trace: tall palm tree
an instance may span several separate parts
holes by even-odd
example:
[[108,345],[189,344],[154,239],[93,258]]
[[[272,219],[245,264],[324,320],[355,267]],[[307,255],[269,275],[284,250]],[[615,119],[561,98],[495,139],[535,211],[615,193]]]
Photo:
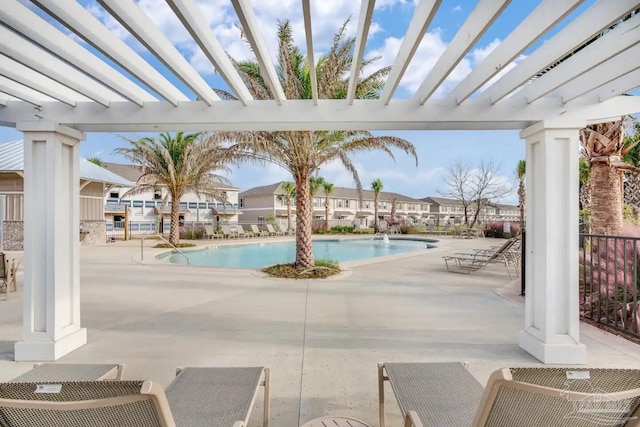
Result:
[[287,181],[282,183],[282,189],[283,193],[282,193],[277,196],[279,200],[286,204],[287,210],[287,231],[290,232],[291,230],[291,207],[292,203],[295,198],[296,191],[295,184],[292,182]]
[[[392,148],[397,148],[417,158],[414,146],[406,140],[390,136],[375,136],[365,131],[334,131],[229,132],[217,132],[210,137],[233,143],[237,149],[242,151],[249,160],[273,162],[290,172],[296,185],[297,216],[296,239],[296,268],[308,268],[315,265],[312,251],[310,210],[311,202],[309,182],[312,175],[322,166],[335,160],[341,163],[353,177],[359,191],[362,187],[356,168],[349,156],[371,150],[381,150],[393,157]],[[320,58],[316,67],[318,97],[322,99],[343,99],[347,92],[355,42],[355,38],[345,36],[346,21],[333,39],[329,52]],[[290,21],[284,20],[278,23],[278,53],[277,66],[280,83],[288,99],[312,99],[312,88],[307,58],[294,43]],[[233,62],[255,100],[273,99],[271,90],[263,78],[257,60]],[[366,76],[358,76],[355,93],[356,98],[377,98],[391,67],[384,67]],[[367,70],[379,58],[370,58],[363,61],[361,70]],[[223,90],[216,90],[222,98],[235,99],[233,95]]]
[[616,121],[591,125],[580,130],[580,139],[585,158],[589,165],[590,174],[591,206],[591,232],[595,234],[618,235],[622,233],[623,218],[622,213],[622,186],[621,175],[623,170],[640,170],[634,166],[623,162],[623,156],[633,149],[638,143],[637,141],[629,145],[625,144],[624,117]]
[[198,195],[209,195],[222,200],[224,196],[216,184],[229,182],[226,178],[217,175],[212,171],[221,170],[227,171],[227,163],[233,160],[233,152],[210,140],[199,141],[200,133],[187,134],[179,132],[174,135],[163,133],[157,138],[146,137],[135,141],[124,138],[132,145],[114,150],[141,167],[142,174],[132,189],[128,191],[125,195],[156,191],[160,187],[165,187],[168,192],[163,204],[170,198],[171,204],[171,225],[169,241],[176,246],[179,242],[179,206],[181,198],[188,192],[194,192]]
[[325,195],[325,229],[329,230],[329,198],[332,193],[334,188],[334,184],[329,182],[325,181],[322,185]]
[[98,157],[97,156],[93,156],[86,159],[86,160],[96,165],[101,167],[105,167],[105,165],[103,161]]
[[520,227],[524,228],[526,200],[525,178],[526,172],[526,160],[520,160],[517,164],[516,171],[516,175],[518,179],[519,184],[517,192],[518,196],[520,215]]
[[371,184],[371,188],[374,193],[374,232],[378,232],[378,197],[383,188],[383,182],[379,179],[375,179]]

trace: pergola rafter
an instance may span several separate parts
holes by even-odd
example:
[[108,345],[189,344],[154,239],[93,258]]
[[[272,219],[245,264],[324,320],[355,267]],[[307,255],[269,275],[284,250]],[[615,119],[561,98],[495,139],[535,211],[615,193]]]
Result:
[[177,106],[178,102],[184,102],[190,99],[173,85],[160,73],[110,30],[87,10],[74,0],[34,0],[35,3],[84,40],[156,92],[167,101]]
[[463,102],[494,76],[504,69],[504,64],[509,64],[548,30],[556,24],[585,0],[544,0],[541,4],[521,22],[515,30],[506,38],[463,80],[449,94],[446,98],[459,104]]
[[[362,58],[366,58],[369,31],[374,21],[375,0],[362,0],[357,29],[346,99],[320,99],[315,69],[312,0],[301,0],[312,91],[310,99],[288,99],[253,7],[258,0],[231,0],[244,39],[249,43],[270,92],[269,99],[254,99],[199,5],[202,0],[167,0],[169,8],[190,36],[189,47],[199,47],[238,100],[222,100],[185,55],[182,43],[175,46],[138,3],[132,1],[98,0],[110,15],[151,53],[138,52],[108,28],[110,17],[95,18],[89,9],[74,0],[31,0],[42,9],[41,13],[14,0],[0,0],[0,125],[15,127],[24,133],[25,153],[24,193],[25,197],[24,243],[25,247],[23,340],[15,345],[16,360],[54,360],[86,343],[86,331],[80,325],[78,240],[79,142],[86,132],[160,131],[407,130],[519,129],[527,150],[527,243],[525,324],[518,345],[545,363],[573,364],[586,362],[586,348],[580,343],[578,301],[578,196],[578,130],[587,124],[640,112],[640,97],[627,93],[640,87],[640,3],[636,0],[601,0],[577,14],[581,0],[540,0],[538,6],[509,34],[500,34],[501,43],[483,59],[467,56],[487,33],[511,1],[507,0],[479,0],[454,37],[444,45],[432,67],[410,67],[438,11],[450,3],[439,0],[420,0],[395,57],[380,99],[357,99],[356,89]],[[460,77],[458,64],[467,60],[475,69]],[[413,74],[410,82],[423,81],[416,91],[404,79],[409,68]],[[74,34],[66,34],[51,23],[55,19]],[[153,55],[170,70],[159,73]],[[175,80],[180,79],[193,93],[184,93]],[[549,39],[544,38],[560,25],[565,26]],[[525,52],[529,57],[514,63]]]

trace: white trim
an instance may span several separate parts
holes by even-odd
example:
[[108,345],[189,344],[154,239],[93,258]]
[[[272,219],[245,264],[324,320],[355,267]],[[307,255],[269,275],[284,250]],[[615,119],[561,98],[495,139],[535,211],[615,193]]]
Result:
[[[346,97],[347,103],[352,104],[354,99],[362,63],[365,48],[373,12],[375,4],[375,0],[362,0],[356,35],[350,78]],[[315,77],[312,77],[312,82],[315,82]],[[309,0],[305,0],[304,3],[308,3]]]

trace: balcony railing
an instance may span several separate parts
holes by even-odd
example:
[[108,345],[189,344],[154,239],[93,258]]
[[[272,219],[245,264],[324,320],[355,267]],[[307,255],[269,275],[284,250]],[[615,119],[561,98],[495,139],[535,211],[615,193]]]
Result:
[[599,235],[580,234],[579,284],[580,288],[580,315],[584,319],[640,339],[639,295],[640,291],[640,237],[619,237]]

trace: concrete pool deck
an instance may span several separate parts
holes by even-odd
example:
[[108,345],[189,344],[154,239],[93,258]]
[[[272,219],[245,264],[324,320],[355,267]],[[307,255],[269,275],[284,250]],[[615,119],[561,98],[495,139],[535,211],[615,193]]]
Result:
[[[447,273],[441,255],[467,249],[495,245],[502,241],[490,239],[443,239],[433,249],[380,259],[348,263],[349,273],[333,280],[312,281],[265,278],[255,271],[192,267],[151,262],[140,265],[140,240],[81,248],[82,325],[88,329],[88,344],[58,360],[65,363],[126,363],[125,379],[153,379],[166,387],[178,366],[268,366],[272,367],[271,427],[293,427],[325,414],[351,416],[378,426],[377,363],[385,361],[467,361],[470,371],[483,385],[492,371],[501,367],[540,365],[517,345],[518,333],[523,324],[524,308],[517,292],[519,281],[510,281],[504,267],[494,265],[470,275]],[[580,336],[588,349],[589,366],[640,368],[639,346],[583,323]],[[13,344],[21,338],[22,318],[21,291],[0,302],[0,381],[7,381],[29,370],[33,363],[13,362]],[[387,409],[389,426],[403,426],[394,398],[389,393]],[[260,397],[249,425],[257,426],[261,424]],[[145,261],[160,251],[150,247],[158,242],[149,240],[145,243]]]

